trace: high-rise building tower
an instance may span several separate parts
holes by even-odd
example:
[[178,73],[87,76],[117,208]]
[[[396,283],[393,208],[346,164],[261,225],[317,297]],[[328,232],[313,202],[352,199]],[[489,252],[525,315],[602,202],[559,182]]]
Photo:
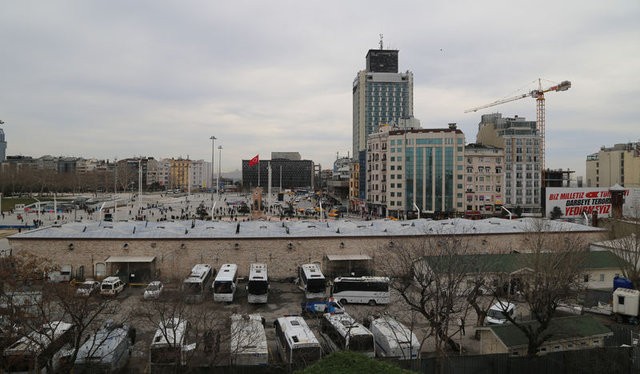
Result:
[[541,155],[543,151],[541,137],[536,128],[536,121],[528,121],[523,117],[503,118],[501,113],[482,115],[477,138],[477,143],[504,149],[505,182],[504,199],[504,205],[510,209],[521,208],[523,213],[541,214],[542,162]]
[[[3,130],[4,129],[0,128],[0,163],[5,161],[6,159],[6,151],[7,143],[5,139],[5,135]],[[0,125],[4,122],[0,121]]]
[[366,150],[367,135],[377,132],[380,124],[398,124],[402,118],[413,118],[413,74],[409,71],[398,73],[398,50],[388,50],[382,49],[382,42],[379,50],[370,49],[366,56],[366,70],[359,71],[353,83],[353,155],[356,159],[360,151]]

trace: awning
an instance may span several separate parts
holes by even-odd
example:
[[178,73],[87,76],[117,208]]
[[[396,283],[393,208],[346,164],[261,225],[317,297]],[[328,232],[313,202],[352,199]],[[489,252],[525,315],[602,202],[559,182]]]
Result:
[[152,256],[111,256],[104,262],[111,263],[150,263],[154,261],[156,257]]
[[368,260],[372,260],[371,256],[359,254],[354,254],[356,255],[326,255],[326,258],[330,261],[339,261]]

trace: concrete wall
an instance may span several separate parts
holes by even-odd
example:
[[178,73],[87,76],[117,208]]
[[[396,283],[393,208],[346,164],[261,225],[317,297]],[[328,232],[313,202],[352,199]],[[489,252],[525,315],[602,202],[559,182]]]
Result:
[[[8,238],[13,254],[25,252],[47,259],[58,265],[72,265],[75,271],[80,265],[85,267],[85,277],[93,277],[95,264],[104,261],[111,256],[155,256],[155,268],[162,279],[180,279],[185,277],[195,263],[208,263],[216,268],[225,263],[236,263],[239,267],[239,276],[247,276],[250,262],[263,262],[268,265],[269,276],[274,279],[283,279],[296,276],[296,269],[298,265],[311,262],[322,262],[325,255],[351,254],[364,254],[372,257],[374,269],[378,266],[390,252],[404,241],[425,241],[428,237],[339,237],[239,239],[192,239],[188,240],[168,239],[138,239],[134,240],[118,239],[67,239],[51,238],[44,239]],[[469,247],[474,249],[477,253],[503,253],[515,250],[525,251],[527,246],[527,234],[494,234],[490,235],[461,235],[461,240],[469,240]],[[578,236],[586,243],[601,240],[602,232],[547,233],[558,237],[558,241],[567,236]],[[68,248],[73,243],[73,249]]]

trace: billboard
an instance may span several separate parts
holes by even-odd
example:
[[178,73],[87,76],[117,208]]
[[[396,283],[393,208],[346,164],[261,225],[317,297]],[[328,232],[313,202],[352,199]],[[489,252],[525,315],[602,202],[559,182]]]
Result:
[[[600,187],[567,188],[557,187],[550,187],[546,189],[546,217],[550,217],[551,213],[555,207],[559,207],[562,213],[562,218],[572,218],[583,217],[583,212],[590,216],[593,212],[597,212],[599,217],[610,217],[611,213],[611,198],[609,188]],[[633,214],[634,208],[637,208],[637,202],[640,195],[640,189],[625,189],[625,203],[623,206],[623,214],[628,216]]]

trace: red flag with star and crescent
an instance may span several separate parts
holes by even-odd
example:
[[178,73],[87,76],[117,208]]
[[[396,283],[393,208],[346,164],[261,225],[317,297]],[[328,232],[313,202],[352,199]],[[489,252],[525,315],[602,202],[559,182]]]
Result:
[[256,155],[256,156],[249,160],[248,166],[251,167],[257,165],[259,162],[259,155]]

